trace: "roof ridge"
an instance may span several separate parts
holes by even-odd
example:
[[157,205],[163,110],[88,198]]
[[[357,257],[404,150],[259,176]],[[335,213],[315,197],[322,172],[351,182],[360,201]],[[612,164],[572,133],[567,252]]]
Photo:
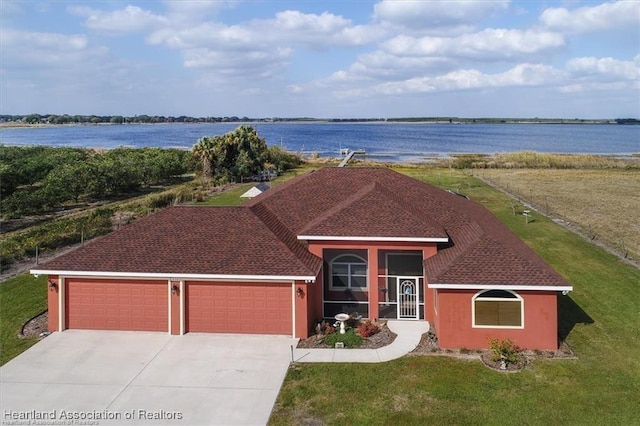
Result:
[[277,237],[295,256],[304,265],[306,266],[313,275],[317,275],[322,265],[322,260],[308,250],[297,240],[297,236],[285,225],[277,217],[265,204],[257,204],[255,205],[246,207],[248,211],[252,214],[269,229],[269,231]]
[[314,175],[315,172],[321,169],[314,169],[286,181],[278,185],[270,187],[270,189],[249,200],[249,201],[243,205],[247,207],[252,207],[271,197],[276,194],[280,193],[291,186],[298,184],[300,182],[305,180]]

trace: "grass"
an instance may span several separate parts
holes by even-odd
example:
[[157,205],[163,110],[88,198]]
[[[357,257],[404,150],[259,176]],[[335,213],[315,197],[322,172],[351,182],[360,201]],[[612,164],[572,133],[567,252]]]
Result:
[[270,420],[271,425],[294,424],[546,424],[638,424],[640,409],[636,401],[640,391],[640,308],[638,297],[640,270],[625,264],[612,255],[547,219],[536,214],[534,223],[525,224],[521,216],[513,216],[510,199],[462,171],[401,166],[395,169],[447,189],[459,190],[484,205],[574,285],[574,292],[560,298],[560,328],[578,355],[578,360],[537,360],[520,374],[502,374],[484,367],[480,362],[428,356],[406,357],[383,364],[312,364],[294,365],[287,375]]
[[24,339],[17,337],[23,324],[34,316],[45,310],[47,306],[47,291],[46,276],[41,276],[37,278],[25,273],[0,283],[0,365],[4,364],[36,343],[39,339]]

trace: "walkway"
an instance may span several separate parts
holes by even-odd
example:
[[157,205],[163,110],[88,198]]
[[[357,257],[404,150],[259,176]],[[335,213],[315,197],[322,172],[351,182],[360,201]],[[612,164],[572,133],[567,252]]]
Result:
[[389,320],[387,323],[388,328],[397,335],[396,339],[389,345],[376,349],[314,349],[296,348],[293,355],[295,362],[340,362],[371,363],[384,362],[399,358],[405,355],[414,349],[420,341],[422,334],[429,332],[429,323],[425,321],[409,321]]

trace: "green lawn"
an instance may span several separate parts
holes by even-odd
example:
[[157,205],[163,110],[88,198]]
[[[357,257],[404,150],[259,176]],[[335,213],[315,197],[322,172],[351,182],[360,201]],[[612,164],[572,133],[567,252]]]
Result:
[[25,273],[0,283],[0,365],[4,364],[30,347],[38,341],[37,339],[22,339],[17,336],[23,324],[32,317],[47,309],[47,290],[46,277],[42,276],[37,278]]
[[624,264],[618,259],[543,217],[534,214],[534,222],[526,224],[522,215],[513,216],[511,200],[477,180],[456,170],[397,167],[400,171],[447,189],[459,190],[487,207],[559,272],[572,283],[575,291],[560,299],[560,327],[578,356],[577,360],[537,360],[521,373],[503,374],[484,367],[480,361],[466,361],[442,357],[415,356],[381,364],[296,364],[288,373],[270,420],[271,425],[290,424],[526,424],[618,424],[623,425],[640,424],[640,294],[640,270]]

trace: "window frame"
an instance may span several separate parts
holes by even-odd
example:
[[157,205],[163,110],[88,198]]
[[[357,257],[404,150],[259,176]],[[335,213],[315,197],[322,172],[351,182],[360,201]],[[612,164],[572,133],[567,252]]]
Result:
[[[345,253],[337,256],[329,262],[329,291],[343,291],[347,290],[354,291],[368,291],[369,287],[368,270],[368,264],[366,260],[360,256],[352,253]],[[338,275],[347,278],[347,286],[334,286],[334,275]],[[365,287],[357,286],[352,286],[352,277],[364,277],[365,281]],[[334,274],[334,265],[347,266],[347,274]],[[364,267],[365,271],[364,275],[352,273],[352,266]],[[340,259],[345,257],[354,257],[361,260],[361,262],[341,262]]]
[[[472,313],[471,317],[472,323],[472,328],[497,329],[525,329],[525,318],[524,314],[525,310],[524,298],[514,291],[505,289],[493,288],[495,289],[485,289],[480,291],[473,295],[471,302]],[[486,301],[490,301],[508,303],[520,303],[520,325],[496,325],[476,324],[476,301],[479,299]],[[494,291],[501,291],[516,296],[512,298],[500,297],[480,297],[485,293],[491,292]]]

